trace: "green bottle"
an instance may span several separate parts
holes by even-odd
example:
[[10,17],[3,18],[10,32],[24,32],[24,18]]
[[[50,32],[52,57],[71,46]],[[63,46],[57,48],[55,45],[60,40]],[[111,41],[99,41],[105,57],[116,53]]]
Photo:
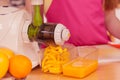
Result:
[[40,27],[41,26],[43,22],[42,15],[40,13],[40,5],[33,5],[33,10],[32,19],[32,23],[29,25],[27,33],[28,35],[29,40],[31,41],[35,41],[37,39],[37,35],[39,31]]

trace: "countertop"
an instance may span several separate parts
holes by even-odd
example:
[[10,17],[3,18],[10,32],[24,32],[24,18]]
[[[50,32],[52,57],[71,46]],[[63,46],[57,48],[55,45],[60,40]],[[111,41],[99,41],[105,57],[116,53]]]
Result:
[[86,77],[82,79],[75,78],[64,76],[61,74],[62,75],[49,74],[41,72],[41,70],[39,66],[33,69],[31,73],[27,76],[26,80],[120,80],[120,49],[118,48],[112,47],[114,46],[106,45],[98,45],[95,47],[97,47],[99,51],[98,50],[99,57],[98,55],[99,60],[99,64],[98,69]]

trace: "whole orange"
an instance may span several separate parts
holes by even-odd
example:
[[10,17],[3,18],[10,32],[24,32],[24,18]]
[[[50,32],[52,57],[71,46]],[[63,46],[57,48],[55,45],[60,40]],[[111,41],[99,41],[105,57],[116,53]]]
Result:
[[10,49],[5,47],[1,47],[0,50],[1,53],[3,53],[7,55],[9,59],[15,55],[13,51]]
[[10,61],[9,68],[9,72],[12,73],[10,74],[16,78],[24,78],[31,72],[32,68],[32,63],[29,59],[29,58],[23,55],[17,55],[13,56],[9,61]]
[[5,76],[8,70],[9,65],[9,61],[8,57],[4,54],[0,52],[0,80],[1,80],[1,78]]

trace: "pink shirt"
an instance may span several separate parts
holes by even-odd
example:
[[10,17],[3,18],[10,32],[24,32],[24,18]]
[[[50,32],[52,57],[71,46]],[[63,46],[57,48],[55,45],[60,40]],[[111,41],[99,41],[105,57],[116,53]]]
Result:
[[89,45],[100,44],[104,44],[108,42],[109,40],[106,30],[104,20],[104,13],[102,7],[102,0],[53,0],[53,1],[46,15],[48,22],[61,23],[65,25],[70,31],[71,35],[70,40],[68,42],[73,44],[77,46],[84,45]]

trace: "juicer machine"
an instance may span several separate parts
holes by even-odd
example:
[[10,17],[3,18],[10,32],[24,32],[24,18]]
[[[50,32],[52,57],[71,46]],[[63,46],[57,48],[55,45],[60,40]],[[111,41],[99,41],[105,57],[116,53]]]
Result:
[[31,22],[31,18],[27,12],[23,9],[19,9],[14,7],[4,6],[0,6],[0,47],[5,47],[9,48],[14,51],[16,52],[14,53],[21,54],[22,54],[28,57],[29,57],[32,62],[32,67],[36,67],[34,66],[38,65],[39,61],[38,63],[38,54],[39,48],[36,42],[31,42],[33,43],[29,42],[29,41],[27,37],[27,27]]
[[[27,33],[29,24],[31,24],[32,18],[31,16],[26,10],[13,7],[7,6],[0,6],[0,47],[6,47],[11,49],[12,50],[17,54],[22,54],[26,56],[31,60],[32,64],[32,68],[33,68],[39,64],[42,62],[40,62],[42,57],[39,57],[41,56],[37,53],[41,50],[40,49],[37,42],[35,41],[31,42],[28,37],[28,34]],[[53,35],[54,35],[54,40],[58,42],[61,45],[63,45],[65,41],[67,41],[69,38],[70,33],[68,29],[64,26],[59,24],[55,27],[55,31]],[[35,0],[33,2],[35,5],[35,1],[34,3]],[[38,1],[40,0],[36,0],[37,1]]]

